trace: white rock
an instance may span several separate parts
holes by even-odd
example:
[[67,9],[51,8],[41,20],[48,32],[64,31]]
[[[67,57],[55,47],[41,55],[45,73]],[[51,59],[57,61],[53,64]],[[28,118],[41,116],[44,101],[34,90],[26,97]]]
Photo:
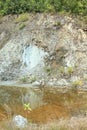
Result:
[[57,85],[62,86],[70,86],[70,84],[65,80],[67,79],[61,79],[57,81]]
[[34,86],[39,86],[41,83],[37,81],[36,81],[31,84]]
[[82,79],[79,78],[81,77],[76,76],[72,76],[70,80],[71,82],[75,82]]
[[48,53],[44,52],[45,51],[41,49],[34,45],[33,45],[28,46],[30,47],[24,48],[23,59],[23,64],[26,64],[26,68],[27,66],[29,70],[30,70],[35,67],[39,64],[43,66],[44,64],[44,58],[47,54]]
[[52,86],[54,86],[56,84],[52,81],[48,81],[47,85]]
[[18,115],[13,118],[13,122],[15,125],[16,126],[19,128],[25,128],[26,127],[28,123],[27,119],[20,115]]

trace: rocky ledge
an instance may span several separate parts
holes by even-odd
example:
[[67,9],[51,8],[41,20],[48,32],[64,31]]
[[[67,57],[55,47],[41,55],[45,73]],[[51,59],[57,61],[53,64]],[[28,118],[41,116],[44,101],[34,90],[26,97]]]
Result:
[[5,81],[14,80],[24,82],[31,83],[34,85],[42,85],[44,86],[45,84],[53,86],[63,86],[86,87],[87,85],[87,33],[85,29],[78,25],[79,21],[78,19],[63,15],[55,14],[56,15],[48,14],[24,14],[17,16],[18,15],[11,16],[11,15],[0,18],[0,79],[1,81]]

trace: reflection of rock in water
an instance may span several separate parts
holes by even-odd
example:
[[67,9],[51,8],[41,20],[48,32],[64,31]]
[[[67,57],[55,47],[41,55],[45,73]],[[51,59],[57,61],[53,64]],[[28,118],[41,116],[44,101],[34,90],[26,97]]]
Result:
[[[24,87],[0,86],[0,115],[0,120],[1,120],[9,115],[13,116],[11,115],[15,114],[16,115],[21,115],[24,117],[26,117],[26,113],[24,109],[24,104],[30,103],[30,108],[31,106],[32,110],[29,114],[28,112],[28,118],[32,120],[34,122],[43,122],[48,121],[51,119],[58,119],[62,117],[66,117],[69,116],[69,113],[72,117],[72,112],[74,113],[81,110],[86,106],[83,105],[87,103],[87,95],[86,91],[85,94],[83,91],[83,93],[77,90],[78,91],[75,91],[71,90],[71,91],[64,89],[59,89],[55,87],[44,87],[41,89],[40,89],[37,87],[31,87],[33,88],[26,87],[26,88]],[[85,110],[84,108],[83,111]]]
[[30,103],[32,108],[34,108],[43,104],[42,97],[43,96],[41,91],[38,89],[32,88],[31,90],[30,88],[18,87],[12,86],[14,87],[8,86],[0,86],[0,104],[2,105],[7,104],[9,107],[15,105],[19,105],[17,104],[23,105],[25,103]]
[[42,97],[42,93],[39,93],[39,95],[37,89],[36,91],[28,89],[30,90],[24,95],[22,95],[22,103],[25,104],[30,103],[31,107],[31,108],[35,108],[42,105],[43,104]]
[[1,104],[0,106],[0,121],[7,118],[8,115],[7,112]]

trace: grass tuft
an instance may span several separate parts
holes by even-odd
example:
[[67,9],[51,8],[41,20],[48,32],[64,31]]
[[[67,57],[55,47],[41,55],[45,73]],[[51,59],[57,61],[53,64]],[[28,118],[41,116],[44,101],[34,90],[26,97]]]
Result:
[[22,22],[26,22],[28,19],[28,13],[23,13],[25,14],[21,14],[15,21],[16,24]]

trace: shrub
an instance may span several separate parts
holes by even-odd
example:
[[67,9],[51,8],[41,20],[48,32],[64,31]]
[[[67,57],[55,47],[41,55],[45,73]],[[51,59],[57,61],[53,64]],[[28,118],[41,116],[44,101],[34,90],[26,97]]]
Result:
[[67,12],[72,13],[76,15],[78,14],[81,15],[86,16],[87,12],[87,0],[77,0],[79,1],[75,0],[71,1],[73,0],[0,0],[0,13],[4,15],[9,14],[19,14],[27,12],[51,12],[49,11],[54,12]]

